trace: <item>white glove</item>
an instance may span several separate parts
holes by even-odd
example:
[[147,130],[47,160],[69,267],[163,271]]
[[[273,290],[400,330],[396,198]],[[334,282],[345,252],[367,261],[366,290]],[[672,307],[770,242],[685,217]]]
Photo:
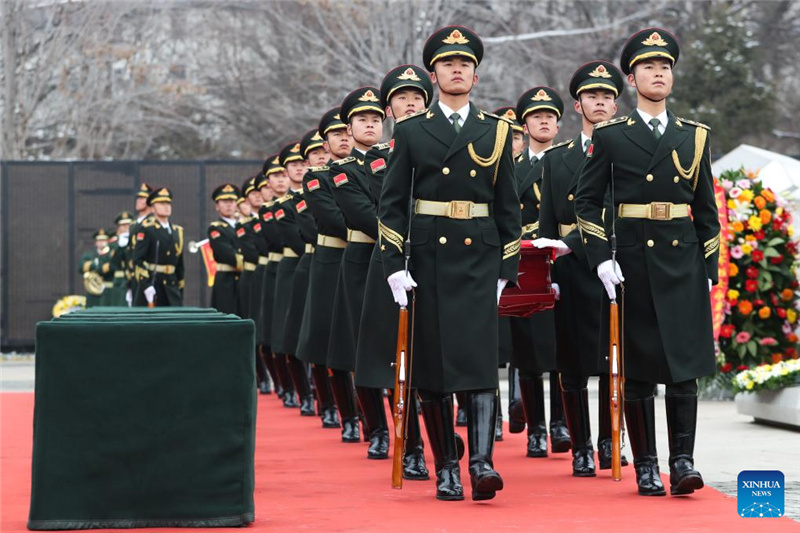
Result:
[[132,293],[131,289],[127,289],[125,297],[125,299],[129,307],[132,306],[133,296],[132,298]]
[[148,303],[153,303],[156,293],[156,288],[151,285],[144,289],[144,294],[146,299]]
[[713,283],[711,279],[708,279],[708,287],[710,293],[712,291]]
[[561,240],[557,240],[545,238],[539,238],[534,240],[533,240],[532,244],[537,248],[553,248],[555,251],[556,258],[567,255],[572,252],[572,249]]
[[393,295],[394,301],[402,307],[407,307],[408,302],[407,292],[418,286],[409,273],[408,274],[404,271],[399,271],[390,275],[387,279]]
[[614,300],[616,297],[615,285],[617,285],[624,281],[624,278],[619,263],[612,264],[612,260],[607,260],[599,265],[597,268],[597,274],[604,286],[610,299]]
[[555,293],[555,300],[560,300],[560,288],[558,284],[556,283],[552,283],[551,286]]
[[506,286],[508,282],[508,280],[501,278],[499,278],[497,284],[497,300],[498,306],[503,291]]

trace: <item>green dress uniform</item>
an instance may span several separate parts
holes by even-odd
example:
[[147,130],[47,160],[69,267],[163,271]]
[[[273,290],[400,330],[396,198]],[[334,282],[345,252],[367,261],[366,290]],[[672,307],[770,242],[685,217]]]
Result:
[[[110,246],[111,260],[111,269],[114,273],[113,278],[113,285],[110,305],[117,307],[127,307],[126,294],[128,287],[129,273],[128,264],[130,257],[131,244],[130,239],[130,226],[129,231],[120,235],[116,236],[114,243]],[[121,225],[131,225],[133,221],[131,214],[127,211],[123,211],[116,216],[115,223],[118,227]]]
[[[143,221],[153,216],[150,214],[137,216],[130,226],[130,242],[126,253],[127,267],[128,288],[131,292],[131,297],[134,299],[138,291],[138,283],[136,275],[135,267],[133,263],[133,254],[136,244],[136,237]],[[154,190],[148,183],[141,183],[136,195],[139,198],[147,199]]]
[[[238,312],[237,299],[237,283],[243,268],[243,256],[237,232],[245,230],[237,228],[234,220],[227,221],[221,218],[211,223],[207,230],[207,234],[217,267],[211,299],[211,307],[227,314],[234,314]],[[237,200],[240,196],[239,188],[227,182],[219,186],[212,192],[212,199],[216,202],[222,200]]]
[[[155,305],[159,307],[168,306],[182,306],[183,291],[185,284],[185,275],[183,251],[184,239],[184,228],[176,224],[165,226],[154,217],[145,220],[137,232],[133,261],[136,269],[138,288],[134,301],[135,306],[148,306],[144,291],[147,287],[152,286],[156,289]],[[162,188],[152,193],[147,201],[151,204],[158,202],[172,202],[172,194],[168,189]]]
[[[640,495],[665,495],[659,474],[656,454],[653,391],[656,382],[667,383],[666,400],[670,450],[670,485],[672,494],[688,494],[703,486],[702,476],[692,466],[697,404],[695,378],[715,372],[714,346],[708,281],[717,282],[720,229],[710,164],[709,129],[705,125],[667,113],[666,128],[657,116],[652,130],[638,109],[627,116],[597,124],[577,186],[575,205],[578,225],[590,267],[594,269],[612,258],[611,235],[616,234],[616,258],[625,278],[621,307],[626,385],[625,410]],[[659,28],[649,28],[633,35],[622,49],[621,66],[624,73],[630,73],[638,63],[655,57],[676,64],[679,48],[674,36]],[[602,218],[605,194],[611,187],[612,215]]]
[[[256,365],[259,391],[263,394],[270,394],[272,390],[272,384],[277,382],[274,376],[275,372],[274,364],[269,350],[265,350],[262,340],[262,322],[261,317],[263,288],[269,257],[269,246],[263,234],[263,223],[258,210],[253,215],[252,229],[253,233],[253,242],[258,255],[256,268],[252,276],[249,292],[249,307],[248,316],[254,321],[256,328]],[[262,170],[256,177],[256,186],[258,190],[268,185],[267,179]]]
[[[251,299],[253,278],[257,268],[259,254],[255,242],[255,233],[253,227],[257,220],[257,215],[249,215],[245,216],[239,215],[237,222],[236,231],[243,258],[243,266],[237,285],[237,314],[244,318],[251,318]],[[236,202],[241,203],[247,201],[248,194],[256,190],[256,177],[246,179],[242,186],[242,197]]]
[[109,306],[113,305],[114,272],[115,263],[114,259],[116,254],[114,250],[116,240],[116,236],[109,238],[108,243],[101,252],[98,258],[99,264],[98,271],[102,279],[104,290],[100,297],[100,301],[99,306]]
[[[84,284],[87,289],[86,300],[86,308],[93,307],[102,305],[102,295],[105,291],[105,287],[103,284],[103,291],[97,295],[89,291],[90,286],[99,288],[99,285],[104,283],[102,279],[102,266],[103,254],[98,249],[95,243],[95,248],[92,250],[83,254],[79,260],[79,268],[84,278]],[[93,234],[93,240],[96,244],[99,241],[107,242],[109,237],[107,231],[101,228]],[[87,278],[94,278],[90,283]]]

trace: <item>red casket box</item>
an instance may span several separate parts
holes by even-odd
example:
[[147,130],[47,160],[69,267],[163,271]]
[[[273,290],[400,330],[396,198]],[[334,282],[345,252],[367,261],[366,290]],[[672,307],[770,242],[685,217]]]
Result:
[[500,316],[527,317],[536,312],[545,311],[554,307],[555,299],[555,293],[552,287],[550,272],[551,265],[554,258],[554,251],[551,247],[542,249],[534,247],[531,240],[522,240],[521,245],[517,286],[505,288],[501,296],[498,311]]

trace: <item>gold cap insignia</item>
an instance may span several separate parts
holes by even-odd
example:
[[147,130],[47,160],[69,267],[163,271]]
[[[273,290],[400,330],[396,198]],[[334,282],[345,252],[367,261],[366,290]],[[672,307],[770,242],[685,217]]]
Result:
[[454,29],[447,38],[443,39],[443,44],[468,44],[469,42],[458,29]]
[[169,192],[166,188],[162,188],[158,193],[158,196],[169,196]]
[[311,140],[315,141],[319,141],[322,140],[322,137],[320,136],[318,130],[311,139]]
[[421,81],[413,69],[409,67],[397,78],[398,80],[409,81]]
[[232,185],[228,184],[222,189],[222,192],[233,192],[234,189]]
[[370,89],[365,92],[358,100],[360,101],[369,102],[379,102],[378,98],[374,95],[373,91]]
[[531,99],[533,100],[531,101],[552,101],[552,98],[548,95],[544,89],[540,89]]
[[665,41],[664,41],[658,32],[654,32],[645,40],[641,43],[646,46],[666,46],[669,44]]
[[335,114],[333,118],[337,120],[341,120],[340,117],[340,115],[339,114]]
[[605,78],[607,79],[613,77],[608,71],[604,65],[600,64],[594,70],[589,73],[589,76],[594,77]]
[[514,121],[516,120],[516,114],[514,110],[512,109],[508,109],[504,114],[503,116],[508,119]]
[[292,153],[296,153],[300,151],[300,143],[296,143],[293,148],[291,148],[290,152]]
[[140,186],[140,190],[143,191],[147,191],[148,189],[148,187],[146,183],[142,183]]
[[281,164],[280,163],[279,157],[275,157],[272,161],[271,163],[275,165]]

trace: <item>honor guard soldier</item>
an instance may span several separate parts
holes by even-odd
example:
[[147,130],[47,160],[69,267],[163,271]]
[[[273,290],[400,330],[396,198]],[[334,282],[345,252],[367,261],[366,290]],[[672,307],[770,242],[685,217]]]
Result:
[[238,212],[239,210],[236,229],[237,236],[243,257],[243,269],[237,284],[237,298],[238,316],[245,318],[252,318],[250,314],[251,284],[257,266],[259,253],[256,247],[253,227],[257,220],[257,215],[253,215],[253,204],[257,203],[256,211],[261,204],[261,194],[256,188],[256,177],[251,177],[242,182],[242,196],[237,200]]
[[237,282],[243,269],[243,257],[237,235],[236,202],[241,196],[238,187],[229,183],[225,183],[214,189],[211,196],[220,219],[211,223],[207,230],[208,239],[217,265],[217,269],[212,290],[211,306],[221,312],[233,314],[237,312]]
[[[651,28],[635,33],[623,47],[620,66],[637,93],[637,109],[629,115],[595,125],[586,161],[578,182],[575,205],[579,229],[590,267],[595,270],[610,298],[620,301],[625,370],[625,413],[640,495],[665,495],[659,474],[655,435],[654,392],[656,383],[666,383],[666,407],[669,441],[670,493],[687,494],[703,487],[703,480],[693,463],[697,407],[697,377],[714,374],[715,362],[709,289],[717,280],[720,228],[710,165],[709,128],[699,123],[676,117],[665,106],[673,84],[673,71],[680,49],[673,35],[662,29]],[[613,208],[602,217],[605,197],[609,187]],[[621,294],[614,286],[625,282]]]
[[[274,367],[271,356],[268,361],[263,357],[260,327],[263,282],[268,261],[269,248],[262,234],[262,225],[258,213],[265,201],[265,197],[271,198],[266,175],[261,171],[254,177],[255,191],[247,195],[248,201],[251,205],[253,220],[252,224],[253,242],[257,253],[256,268],[252,275],[249,292],[248,302],[249,306],[248,315],[256,325],[256,365],[259,393],[264,394],[271,394],[273,383],[272,374]],[[271,365],[273,370],[269,370]]]
[[617,109],[616,100],[623,88],[622,74],[614,65],[606,61],[596,60],[583,65],[572,76],[569,87],[576,112],[581,114],[582,132],[575,138],[551,148],[542,162],[543,171],[539,234],[542,238],[534,242],[537,246],[554,248],[558,258],[553,268],[553,281],[559,288],[559,298],[555,310],[556,317],[557,361],[565,410],[572,442],[573,475],[580,477],[595,476],[595,469],[589,415],[587,382],[589,376],[600,375],[598,410],[599,419],[598,438],[598,456],[600,469],[611,469],[611,419],[609,400],[608,364],[605,359],[606,347],[601,345],[600,315],[586,310],[599,310],[605,293],[601,283],[590,269],[582,246],[574,209],[575,194],[579,175],[590,143],[594,124],[612,119]]
[[524,128],[518,123],[516,112],[516,108],[512,106],[504,106],[493,111],[493,114],[503,117],[512,123],[512,131],[513,135],[512,146],[512,154],[515,160],[526,148]]
[[115,219],[116,231],[113,242],[109,241],[110,269],[113,274],[113,281],[108,305],[120,307],[129,305],[126,301],[126,295],[128,282],[127,277],[127,266],[130,255],[130,226],[133,221],[132,215],[128,211],[123,211],[117,215]]
[[[376,212],[365,170],[365,156],[368,150],[380,142],[382,135],[385,113],[381,103],[381,93],[377,87],[367,86],[354,90],[344,98],[341,107],[341,117],[354,141],[354,147],[349,157],[332,162],[330,174],[333,182],[333,196],[342,212],[348,229],[347,238],[337,291],[328,361],[328,366],[337,370],[355,371],[357,343],[367,275],[373,248],[378,236]],[[369,438],[368,459],[388,459],[389,441],[389,431],[385,412],[383,389],[356,385],[357,396],[363,415],[366,434]]]
[[[550,420],[549,429],[552,452],[563,453],[570,450],[570,436],[565,423],[555,359],[555,319],[552,311],[544,311],[525,318],[511,318],[512,363],[519,371],[521,405],[528,435],[527,457],[547,457],[548,453],[544,397],[543,372],[549,372],[550,390]],[[515,108],[518,121],[528,136],[528,146],[517,158],[515,171],[520,200],[523,239],[532,239],[538,237],[541,194],[542,162],[558,132],[558,123],[563,113],[563,101],[555,90],[546,86],[536,86],[522,93]],[[519,420],[519,414],[517,408],[509,413],[512,420]]]
[[[347,228],[342,214],[333,197],[333,186],[328,165],[310,167],[303,179],[304,199],[315,219],[318,235],[310,269],[309,292],[301,328],[297,352],[298,357],[312,365],[312,372],[317,391],[324,390],[324,376],[327,375],[342,427],[341,440],[347,443],[360,443],[359,419],[358,408],[351,371],[334,369],[327,366],[327,360],[334,314],[335,298],[341,266],[341,260],[346,246]],[[318,131],[333,159],[338,160],[348,157],[352,149],[352,138],[348,133],[346,124],[341,120],[340,108],[336,107],[326,112],[319,122]]]
[[[380,245],[375,244],[372,248],[366,281],[363,304],[358,331],[355,379],[356,386],[373,390],[394,389],[395,371],[394,367],[397,344],[397,328],[398,310],[386,281],[383,265]],[[433,97],[433,86],[425,69],[411,65],[403,65],[393,69],[385,75],[380,88],[380,104],[387,115],[397,119],[417,113],[427,108]],[[429,476],[424,457],[424,446],[420,431],[419,418],[415,400],[408,403],[407,412],[407,437],[403,462],[403,478],[411,480],[428,480]],[[375,228],[377,232],[377,208],[387,165],[392,153],[392,142],[376,144],[366,153],[364,168],[369,185]]]
[[105,290],[102,277],[102,265],[101,260],[108,245],[109,237],[107,230],[101,228],[93,234],[94,249],[83,254],[79,260],[80,268],[84,281],[84,285],[87,291],[86,300],[86,308],[100,306],[102,302],[102,294]]
[[133,251],[136,245],[136,237],[139,233],[139,229],[144,220],[152,216],[152,209],[147,200],[150,195],[153,191],[152,187],[146,183],[141,183],[136,195],[135,205],[136,217],[130,227],[130,240],[129,249],[127,254],[127,262],[128,290],[126,294],[126,299],[129,305],[133,305],[133,299],[138,291],[138,285],[133,262]]
[[[379,223],[384,269],[397,304],[408,305],[407,291],[416,286],[415,335],[413,384],[418,390],[436,467],[438,500],[462,500],[463,496],[454,430],[452,392],[467,391],[470,478],[473,500],[492,499],[504,484],[492,461],[498,397],[498,300],[507,282],[516,283],[520,244],[520,206],[514,176],[511,123],[477,108],[468,101],[483,53],[482,41],[473,31],[458,25],[438,29],[423,46],[423,61],[439,91],[439,98],[427,110],[398,120],[394,133],[394,151],[389,161],[379,207]],[[410,262],[406,271],[405,239],[410,238]]]
[[169,222],[172,211],[172,192],[166,188],[160,188],[151,193],[147,200],[153,211],[153,216],[143,221],[137,232],[133,259],[138,285],[138,291],[133,302],[137,306],[182,306],[183,292],[185,284],[183,251],[184,237],[183,227]]

